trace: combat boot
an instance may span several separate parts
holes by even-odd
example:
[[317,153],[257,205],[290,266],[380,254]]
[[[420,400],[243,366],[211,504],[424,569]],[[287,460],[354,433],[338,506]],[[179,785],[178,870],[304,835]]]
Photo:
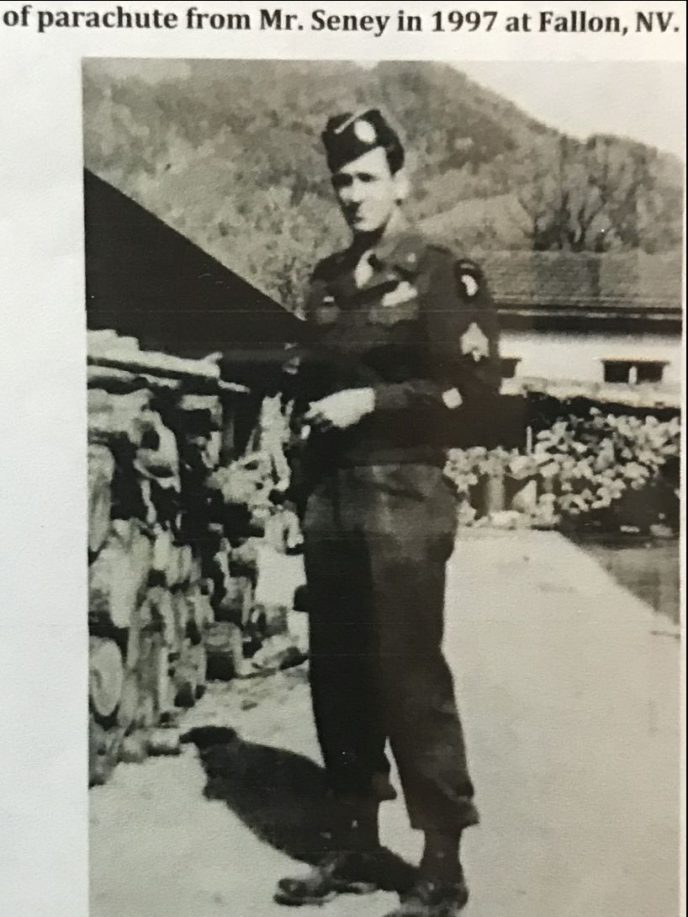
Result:
[[469,895],[467,887],[462,878],[451,882],[420,877],[409,892],[401,895],[400,906],[385,917],[458,917],[459,913],[467,903]]
[[290,877],[279,880],[274,898],[277,903],[291,906],[322,905],[343,894],[363,895],[375,892],[380,888],[378,877],[379,872],[376,851],[363,852],[343,851],[326,855],[321,861],[302,877]]
[[327,854],[311,870],[301,877],[290,877],[279,880],[274,898],[277,903],[294,906],[324,904],[342,894],[365,894],[375,892],[381,885],[381,861],[384,848],[380,848],[378,829],[378,801],[366,801],[342,805],[341,821],[335,833],[337,849]]
[[420,866],[418,878],[409,891],[400,895],[400,906],[385,917],[456,917],[468,901],[469,894],[459,856],[461,832],[453,834],[426,833],[424,854]]

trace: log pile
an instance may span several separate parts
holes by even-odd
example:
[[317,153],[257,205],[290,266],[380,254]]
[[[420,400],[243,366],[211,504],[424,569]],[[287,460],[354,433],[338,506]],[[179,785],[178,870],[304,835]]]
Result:
[[258,648],[265,633],[251,635],[258,558],[265,535],[265,522],[276,513],[269,495],[281,485],[274,456],[257,440],[258,449],[238,459],[228,453],[227,434],[233,427],[233,411],[247,390],[221,381],[217,365],[210,360],[190,360],[140,350],[138,342],[109,331],[89,332],[88,367],[90,766],[90,785],[106,782],[118,760],[141,761],[149,754],[174,754],[179,751],[178,714],[202,697],[209,671],[217,677],[240,675],[247,664],[246,644],[254,639]]

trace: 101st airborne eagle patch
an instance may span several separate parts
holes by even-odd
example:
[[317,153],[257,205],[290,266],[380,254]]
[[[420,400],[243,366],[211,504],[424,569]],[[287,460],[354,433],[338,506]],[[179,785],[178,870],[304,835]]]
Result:
[[460,281],[465,291],[466,295],[470,298],[474,297],[477,293],[479,289],[479,284],[476,278],[472,274],[466,273],[462,273],[460,276]]

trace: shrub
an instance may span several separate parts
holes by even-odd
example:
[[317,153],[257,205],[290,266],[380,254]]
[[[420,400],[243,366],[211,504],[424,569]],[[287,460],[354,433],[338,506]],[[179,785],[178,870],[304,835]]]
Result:
[[[501,449],[491,450],[480,448],[451,451],[445,472],[453,482],[462,501],[472,507],[474,517],[478,515],[479,487],[489,476],[503,476],[512,482],[536,480],[538,496],[537,504],[531,513],[533,525],[595,526],[611,530],[626,525],[645,530],[657,522],[678,527],[680,421],[678,417],[663,422],[653,416],[645,417],[605,415],[598,409],[592,409],[587,416],[568,416],[537,435],[534,450],[529,454]],[[460,513],[465,521],[471,521],[471,512],[464,504]]]

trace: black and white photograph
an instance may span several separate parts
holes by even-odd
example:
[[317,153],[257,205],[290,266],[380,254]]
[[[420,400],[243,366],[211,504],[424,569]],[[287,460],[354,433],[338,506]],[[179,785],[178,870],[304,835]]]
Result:
[[683,66],[658,61],[465,61],[446,62],[87,57],[81,62],[88,437],[88,767],[90,917],[272,917],[292,913],[374,917],[678,917],[680,888],[680,581],[684,127]]

